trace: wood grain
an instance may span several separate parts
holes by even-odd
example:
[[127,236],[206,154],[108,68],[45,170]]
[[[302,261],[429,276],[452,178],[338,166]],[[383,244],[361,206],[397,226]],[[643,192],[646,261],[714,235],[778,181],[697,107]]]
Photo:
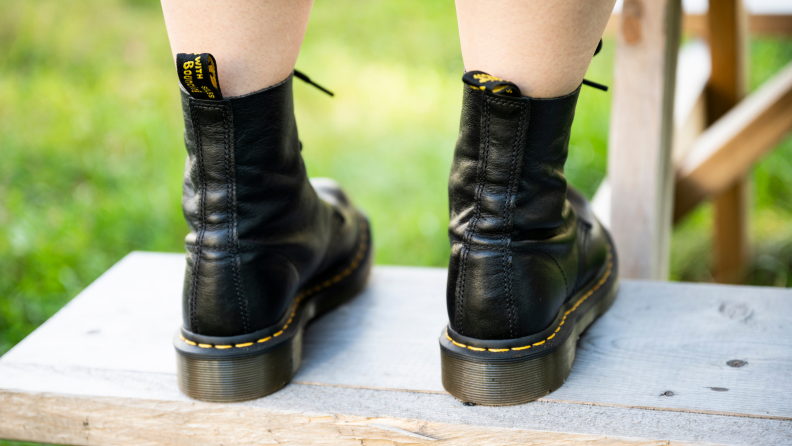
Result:
[[680,0],[625,0],[617,49],[614,92],[611,118],[608,171],[611,188],[611,228],[622,263],[622,276],[627,278],[664,279],[668,272],[668,254],[671,225],[671,201],[673,190],[671,159],[671,147],[673,139],[673,113],[676,68],[681,16]]
[[[313,324],[306,333],[303,365],[294,382],[275,394],[247,403],[229,405],[196,403],[177,391],[172,336],[180,320],[180,290],[184,264],[184,255],[135,253],[120,262],[0,360],[0,438],[75,444],[152,444],[202,442],[243,444],[254,440],[311,444],[307,436],[323,436],[310,441],[344,445],[351,437],[336,433],[346,427],[325,418],[353,419],[361,441],[421,442],[409,433],[458,444],[466,444],[454,432],[470,434],[484,444],[563,444],[588,438],[608,444],[632,444],[623,438],[654,440],[749,445],[760,435],[766,445],[787,445],[792,434],[792,383],[785,377],[792,364],[792,299],[788,290],[623,280],[615,305],[581,337],[572,374],[562,388],[536,403],[507,407],[465,406],[442,390],[437,339],[445,323],[445,269],[376,267],[366,292]],[[305,415],[331,423],[314,428],[304,423]],[[748,362],[738,369],[725,365],[734,358]],[[86,417],[92,430],[87,438],[80,424]]]
[[0,395],[0,437],[17,440],[77,445],[121,444],[126,445],[242,445],[265,444],[294,445],[326,444],[339,445],[549,445],[636,446],[682,445],[691,443],[662,440],[652,440],[487,427],[470,426],[373,416],[365,417],[323,413],[307,413],[296,411],[274,411],[253,407],[213,404],[198,402],[180,403],[133,399],[99,398],[90,400],[62,395],[31,395],[3,391]]

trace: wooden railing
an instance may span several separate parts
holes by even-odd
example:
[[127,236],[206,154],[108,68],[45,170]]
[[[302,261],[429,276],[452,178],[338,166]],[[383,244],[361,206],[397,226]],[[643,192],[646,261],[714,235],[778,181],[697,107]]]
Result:
[[[620,15],[613,18],[608,30],[617,34],[617,59],[609,147],[609,176],[595,196],[595,211],[611,227],[621,257],[623,277],[665,280],[668,275],[670,234],[673,225],[704,200],[715,200],[714,243],[715,280],[732,284],[742,279],[749,256],[746,180],[754,164],[792,130],[792,63],[752,94],[746,96],[747,38],[749,30],[762,34],[792,33],[792,16],[747,16],[740,0],[711,0],[707,16],[687,16],[683,19],[679,0],[626,0]],[[679,49],[680,32],[683,28],[692,35],[708,38],[708,45],[697,39]]]

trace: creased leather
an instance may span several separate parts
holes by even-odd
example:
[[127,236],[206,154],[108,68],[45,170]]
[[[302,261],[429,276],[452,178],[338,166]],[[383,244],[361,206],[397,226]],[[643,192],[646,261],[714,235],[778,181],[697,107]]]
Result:
[[315,188],[308,179],[302,157],[293,110],[292,76],[278,85],[247,95],[216,101],[194,99],[182,90],[182,103],[185,126],[185,143],[188,153],[183,186],[183,212],[191,230],[186,238],[187,258],[183,297],[184,328],[196,334],[212,336],[235,336],[253,332],[274,325],[292,303],[296,293],[312,279],[354,256],[360,229],[360,216],[344,193],[332,180],[314,180]]
[[450,326],[456,333],[479,339],[511,339],[531,335],[544,329],[553,321],[564,302],[596,276],[606,262],[607,248],[604,230],[592,215],[587,201],[580,193],[568,187],[564,173],[571,127],[579,91],[555,99],[541,99],[504,97],[465,86],[460,127],[449,183],[450,226],[449,231],[451,250],[447,288],[447,306]]

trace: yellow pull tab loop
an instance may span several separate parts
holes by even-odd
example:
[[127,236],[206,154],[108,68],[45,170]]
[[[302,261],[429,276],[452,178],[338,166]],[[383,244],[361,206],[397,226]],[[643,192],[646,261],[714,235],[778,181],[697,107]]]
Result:
[[217,66],[215,59],[210,53],[178,53],[176,60],[177,70],[180,82],[183,87],[192,97],[197,99],[220,100],[223,98],[219,85],[219,80]]

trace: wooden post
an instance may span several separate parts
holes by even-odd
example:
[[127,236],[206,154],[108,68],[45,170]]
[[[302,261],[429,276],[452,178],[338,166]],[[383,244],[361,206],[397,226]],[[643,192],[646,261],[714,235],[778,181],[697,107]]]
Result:
[[[745,96],[747,87],[747,17],[741,0],[710,0],[708,16],[712,69],[707,95],[708,119],[711,124],[724,115]],[[748,181],[746,176],[734,183],[727,191],[715,198],[714,258],[715,278],[719,283],[736,283],[742,280],[749,255],[749,239],[747,223],[748,203]]]
[[675,77],[681,22],[681,0],[625,0],[619,30],[613,103],[609,147],[609,177],[612,188],[611,207],[611,228],[620,257],[620,277],[666,280],[668,272],[671,223],[671,199],[673,195],[671,155]]

